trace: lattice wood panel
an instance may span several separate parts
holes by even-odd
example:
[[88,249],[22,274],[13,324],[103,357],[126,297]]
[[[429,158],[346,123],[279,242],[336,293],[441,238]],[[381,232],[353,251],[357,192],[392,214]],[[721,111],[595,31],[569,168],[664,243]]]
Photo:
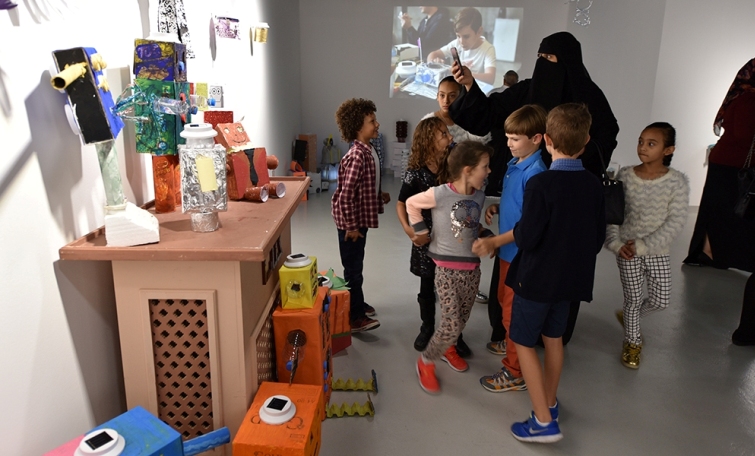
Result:
[[274,344],[272,313],[268,314],[257,338],[256,342],[257,364],[257,377],[258,385],[265,381],[276,381],[275,349]]
[[150,315],[152,330],[159,418],[181,433],[184,439],[190,439],[214,430],[213,419],[210,358],[207,317],[207,304],[205,300],[165,299],[149,299]]

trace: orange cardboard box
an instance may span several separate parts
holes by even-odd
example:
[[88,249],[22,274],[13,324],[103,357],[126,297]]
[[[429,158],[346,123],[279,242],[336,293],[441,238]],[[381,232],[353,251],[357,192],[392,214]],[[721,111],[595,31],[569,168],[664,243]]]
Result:
[[[263,455],[286,456],[318,456],[321,445],[321,421],[318,416],[323,406],[322,389],[316,386],[284,383],[262,382],[250,407],[232,443],[233,456],[256,456]],[[272,425],[262,422],[259,415],[260,409],[268,398],[275,395],[283,395],[290,399],[296,407],[295,415],[288,422],[278,425]]]
[[335,354],[351,345],[350,306],[350,294],[348,290],[331,290],[331,300],[329,312],[332,344],[332,353]]
[[290,330],[303,330],[307,339],[304,349],[304,353],[298,361],[298,366],[293,380],[295,384],[319,385],[323,396],[321,416],[325,420],[325,408],[329,401],[331,393],[332,375],[332,354],[329,316],[324,310],[323,302],[330,290],[324,287],[319,287],[317,298],[314,305],[311,309],[299,309],[285,310],[278,306],[273,313],[273,328],[276,351],[276,364],[278,381],[288,383],[291,372],[285,368],[291,354],[288,350],[286,340]]
[[243,200],[246,189],[251,186],[250,173],[250,162],[244,151],[227,154],[227,158],[228,169],[227,176],[227,190],[229,199],[234,200]]

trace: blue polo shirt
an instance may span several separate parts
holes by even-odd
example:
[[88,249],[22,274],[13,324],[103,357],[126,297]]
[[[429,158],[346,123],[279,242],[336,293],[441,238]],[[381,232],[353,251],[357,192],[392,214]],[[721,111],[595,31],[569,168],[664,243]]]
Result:
[[[521,218],[524,193],[527,182],[532,176],[547,170],[541,156],[540,149],[524,160],[518,163],[519,158],[515,157],[508,162],[508,168],[503,180],[503,187],[499,210],[499,233],[502,234],[512,229]],[[516,243],[509,243],[499,248],[499,258],[508,262],[512,261],[518,250]]]

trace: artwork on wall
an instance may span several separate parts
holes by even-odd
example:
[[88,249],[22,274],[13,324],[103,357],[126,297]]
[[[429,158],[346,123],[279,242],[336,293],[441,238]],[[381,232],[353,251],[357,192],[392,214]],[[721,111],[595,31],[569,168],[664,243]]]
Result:
[[186,47],[186,58],[195,58],[194,52],[191,47],[190,37],[184,4],[183,0],[158,0],[158,31],[162,33],[171,33],[176,34],[180,40]]

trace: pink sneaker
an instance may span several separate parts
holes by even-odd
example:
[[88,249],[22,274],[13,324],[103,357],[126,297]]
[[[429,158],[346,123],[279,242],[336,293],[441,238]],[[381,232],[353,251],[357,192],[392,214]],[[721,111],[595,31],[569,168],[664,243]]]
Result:
[[440,388],[439,383],[435,374],[435,363],[424,363],[421,356],[420,356],[417,362],[416,368],[421,388],[428,393],[432,394],[436,394],[440,393]]
[[462,372],[467,371],[469,367],[466,361],[459,356],[456,350],[455,346],[452,345],[441,357],[443,361],[447,362],[452,369],[458,372]]

